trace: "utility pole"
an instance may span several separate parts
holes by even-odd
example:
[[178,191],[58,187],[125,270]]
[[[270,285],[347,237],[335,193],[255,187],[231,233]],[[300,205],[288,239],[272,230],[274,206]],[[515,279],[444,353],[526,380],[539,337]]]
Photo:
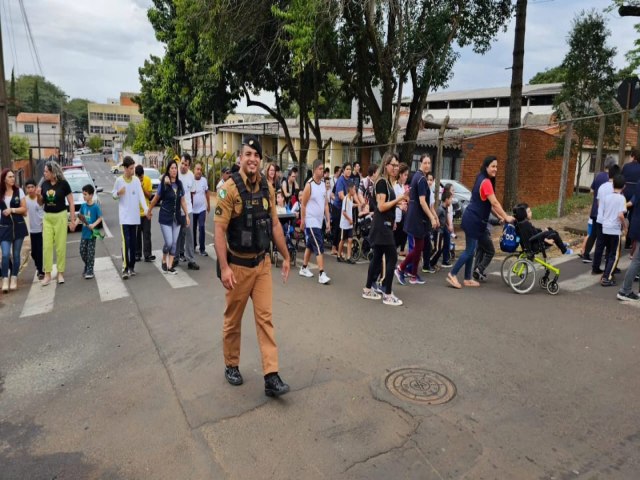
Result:
[[38,150],[38,160],[42,160],[41,153],[40,133],[39,118],[39,116],[36,117],[37,123],[37,130]]
[[557,208],[557,216],[560,217],[564,215],[565,211],[566,188],[571,154],[571,145],[573,134],[573,120],[572,115],[565,101],[559,105],[566,120],[563,159],[561,173],[559,197]]
[[5,81],[4,60],[2,40],[2,32],[0,27],[0,164],[2,168],[11,168],[10,140],[9,131],[6,90]]

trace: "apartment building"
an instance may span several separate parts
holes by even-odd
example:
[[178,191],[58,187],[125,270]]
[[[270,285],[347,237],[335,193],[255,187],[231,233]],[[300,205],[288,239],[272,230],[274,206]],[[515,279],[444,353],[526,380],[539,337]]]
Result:
[[32,150],[33,158],[45,159],[53,155],[58,156],[61,142],[61,133],[60,114],[36,113],[23,113],[18,114],[15,118],[15,123],[10,121],[10,132],[23,136],[27,139]]
[[132,100],[137,94],[129,92],[121,92],[119,99],[108,99],[107,103],[88,103],[89,136],[99,135],[103,141],[103,146],[109,147],[113,147],[114,143],[121,143],[129,123],[140,123],[143,119],[143,115],[140,113],[138,105]]

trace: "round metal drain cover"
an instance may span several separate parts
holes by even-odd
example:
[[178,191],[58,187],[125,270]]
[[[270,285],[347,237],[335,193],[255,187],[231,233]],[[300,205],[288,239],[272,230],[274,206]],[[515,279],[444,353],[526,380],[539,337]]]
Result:
[[456,393],[456,387],[452,381],[439,373],[422,368],[414,367],[405,367],[393,371],[388,374],[385,380],[385,384],[388,390],[395,396],[401,399],[421,404],[438,405],[446,403],[455,397]]

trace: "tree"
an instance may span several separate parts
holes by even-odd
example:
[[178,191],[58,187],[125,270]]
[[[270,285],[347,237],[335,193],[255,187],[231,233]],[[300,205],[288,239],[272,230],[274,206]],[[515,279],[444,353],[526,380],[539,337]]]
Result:
[[64,105],[64,110],[69,113],[69,116],[73,119],[75,126],[77,130],[88,131],[88,106],[89,100],[80,98],[74,98]]
[[9,94],[7,99],[8,101],[8,115],[12,116],[16,116],[19,112],[17,105],[16,96],[16,86],[14,70],[12,69]]
[[508,140],[508,149],[505,182],[504,205],[508,212],[516,205],[518,194],[518,172],[520,148],[522,94],[523,68],[526,22],[527,0],[517,0],[516,7],[516,22],[514,40],[510,104]]
[[22,136],[18,135],[11,135],[10,140],[11,158],[14,160],[21,159],[25,159],[29,158],[29,154],[30,146],[28,139]]
[[548,68],[541,72],[536,73],[529,81],[529,84],[534,85],[534,84],[557,83],[563,83],[566,78],[566,70],[561,64],[559,66]]
[[[60,113],[61,105],[65,97],[65,93],[62,89],[45,79],[44,77],[35,75],[22,75],[15,78],[13,91],[11,86],[12,82],[10,80],[5,83],[9,89],[7,93],[8,98],[15,98],[15,107],[18,112],[55,113]],[[39,110],[36,112],[33,107],[34,93],[36,82],[38,85],[38,100]]]
[[415,141],[422,124],[422,116],[429,91],[444,87],[451,76],[453,66],[459,55],[453,47],[472,46],[475,52],[484,53],[490,48],[491,42],[499,30],[505,27],[513,9],[509,0],[398,0],[383,2],[350,0],[345,2],[340,26],[340,47],[346,51],[338,58],[347,58],[340,76],[351,81],[356,95],[364,106],[365,112],[371,119],[377,143],[394,144],[399,128],[399,113],[404,84],[410,79],[413,88],[401,156],[402,161],[410,164],[416,147]]
[[153,136],[153,130],[148,119],[145,118],[142,122],[136,125],[136,134],[135,139],[132,145],[132,150],[135,152],[144,152],[150,150],[156,150],[158,146],[157,140]]
[[38,82],[36,79],[34,86],[32,98],[31,103],[31,108],[33,112],[39,112],[41,111],[40,106],[40,98],[38,86]]
[[125,134],[124,147],[132,147],[136,139],[137,130],[136,126],[137,125],[132,122],[130,122],[127,127]]
[[103,146],[103,141],[101,137],[96,135],[90,137],[87,143],[87,145],[92,151],[93,152],[99,152]]
[[[583,11],[574,18],[568,40],[569,50],[564,58],[561,67],[566,71],[566,78],[560,93],[556,98],[556,112],[562,119],[562,112],[559,106],[562,102],[566,103],[574,118],[581,119],[573,124],[579,153],[577,184],[579,185],[581,172],[583,166],[582,153],[585,140],[590,139],[595,145],[597,141],[598,119],[586,118],[596,114],[591,101],[598,101],[604,112],[612,110],[611,102],[615,95],[616,76],[613,64],[616,48],[607,46],[607,40],[610,33],[604,16],[594,10],[587,12]],[[612,130],[613,126],[609,120],[608,137],[613,136]]]

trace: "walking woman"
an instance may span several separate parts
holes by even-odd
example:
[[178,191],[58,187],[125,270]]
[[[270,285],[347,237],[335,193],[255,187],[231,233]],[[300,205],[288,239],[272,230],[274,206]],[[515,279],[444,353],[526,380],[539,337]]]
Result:
[[[51,281],[51,275],[53,267],[53,255],[55,247],[57,270],[57,284],[63,284],[66,264],[66,244],[68,226],[73,231],[76,225],[75,207],[72,192],[70,186],[66,180],[60,167],[56,162],[50,161],[45,164],[44,173],[44,180],[41,186],[38,201],[43,203],[44,210],[43,235],[43,259],[45,275],[41,283],[42,286],[47,286]],[[67,209],[65,199],[69,205],[70,219],[70,226],[67,220]]]
[[392,285],[397,259],[397,254],[393,231],[395,220],[395,209],[401,202],[405,202],[409,196],[409,191],[397,197],[394,191],[394,185],[397,179],[400,163],[397,154],[386,153],[380,167],[378,178],[375,184],[375,193],[377,205],[373,215],[372,227],[370,235],[370,239],[373,244],[373,257],[369,266],[366,286],[363,290],[363,298],[375,300],[380,299],[380,294],[371,289],[373,284],[383,270],[383,256],[385,260],[384,273],[382,283],[383,297],[383,303],[387,305],[400,306],[403,302],[392,293]]
[[24,216],[27,212],[25,195],[22,190],[15,185],[16,181],[14,172],[9,169],[4,169],[0,174],[0,244],[2,255],[2,293],[17,289],[17,279],[21,263],[20,255],[23,241],[28,232]]
[[[162,261],[162,269],[163,273],[178,274],[173,264],[182,220],[186,218],[186,226],[188,229],[190,225],[184,189],[182,183],[178,178],[178,166],[177,161],[173,160],[168,163],[165,173],[162,177],[156,194],[150,203],[147,215],[150,219],[152,210],[159,201],[161,201],[159,216],[159,222],[164,241]],[[180,209],[184,210],[184,215],[180,214]]]
[[472,271],[475,251],[478,244],[478,240],[486,231],[489,218],[492,211],[502,220],[510,223],[514,221],[513,217],[506,214],[497,199],[495,193],[495,182],[498,166],[497,157],[488,155],[484,160],[479,173],[476,178],[472,191],[471,200],[463,214],[461,227],[465,233],[466,248],[460,256],[451,271],[447,276],[447,282],[454,288],[458,289],[463,288],[457,278],[457,274],[464,265],[464,285],[470,287],[477,287],[481,284],[472,278]]

